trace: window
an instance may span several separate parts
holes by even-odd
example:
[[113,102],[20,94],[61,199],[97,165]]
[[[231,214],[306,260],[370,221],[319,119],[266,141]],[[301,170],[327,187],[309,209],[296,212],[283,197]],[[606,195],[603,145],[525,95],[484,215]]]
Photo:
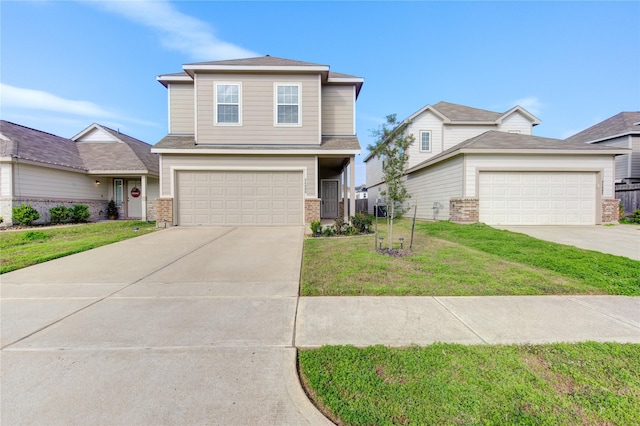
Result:
[[123,179],[114,179],[114,199],[116,206],[122,206],[123,202]]
[[431,150],[431,131],[421,131],[420,134],[420,151],[423,152],[430,152]]
[[301,121],[300,120],[300,84],[276,84],[276,102],[275,121],[277,125],[299,125]]
[[220,125],[241,125],[241,110],[240,106],[241,94],[241,87],[239,83],[218,83],[215,85],[216,99],[215,124]]

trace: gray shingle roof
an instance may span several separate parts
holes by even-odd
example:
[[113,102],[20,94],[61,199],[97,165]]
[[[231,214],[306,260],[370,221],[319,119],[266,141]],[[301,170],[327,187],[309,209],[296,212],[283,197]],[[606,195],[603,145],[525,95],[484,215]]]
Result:
[[566,139],[566,141],[575,142],[580,142],[584,143],[604,139],[610,137],[624,135],[633,133],[640,134],[640,112],[622,112],[582,131]]
[[239,66],[311,66],[309,67],[326,66],[325,65],[282,58],[280,58],[267,55],[260,57],[248,58],[214,61],[204,62],[185,64],[185,66],[194,65]]
[[477,121],[494,122],[503,114],[496,112],[494,112],[476,108],[445,102],[439,102],[432,107],[452,121],[457,121],[470,122]]
[[68,139],[3,120],[0,123],[0,133],[4,136],[0,141],[0,156],[5,157],[11,157],[54,165],[63,166],[84,171],[86,171],[86,167],[74,141]]
[[233,150],[238,149],[250,151],[253,150],[272,150],[275,152],[285,150],[325,150],[329,151],[344,150],[360,150],[358,138],[354,136],[343,137],[327,136],[322,138],[321,146],[313,145],[196,145],[194,136],[168,135],[155,144],[154,148],[182,150],[189,149],[197,149],[201,150],[212,149],[226,149]]
[[159,171],[158,156],[150,152],[151,146],[139,140],[104,126],[97,125],[117,138],[121,142],[106,143],[78,142],[6,121],[0,121],[0,133],[4,136],[0,140],[0,155],[4,157],[13,157],[53,165],[57,165],[77,169],[84,172],[97,172],[113,170],[133,172],[147,172],[158,176]]
[[564,140],[527,135],[509,133],[495,130],[491,130],[469,139],[458,144],[429,159],[424,161],[409,169],[410,172],[420,169],[429,164],[437,163],[440,160],[453,154],[477,150],[489,153],[509,150],[520,151],[523,153],[530,153],[534,154],[541,151],[571,151],[574,153],[584,152],[585,154],[598,153],[612,153],[619,152],[620,148],[605,146],[584,144],[580,142],[569,142]]

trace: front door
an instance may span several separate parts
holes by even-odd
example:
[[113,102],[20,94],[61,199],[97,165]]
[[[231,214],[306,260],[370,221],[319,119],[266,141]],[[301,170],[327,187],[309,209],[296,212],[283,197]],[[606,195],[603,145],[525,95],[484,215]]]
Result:
[[132,218],[142,218],[141,187],[141,180],[127,180],[127,191],[126,195],[127,199],[127,217]]
[[338,218],[338,181],[334,180],[326,180],[321,182],[321,201],[322,199],[321,216],[323,218]]

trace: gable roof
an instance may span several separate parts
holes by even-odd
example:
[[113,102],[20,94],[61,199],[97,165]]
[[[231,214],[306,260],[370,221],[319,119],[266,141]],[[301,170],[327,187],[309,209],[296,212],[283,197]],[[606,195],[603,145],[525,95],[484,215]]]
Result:
[[72,140],[3,120],[0,123],[0,157],[8,157],[36,162],[56,166],[60,166],[85,172],[86,168],[83,160],[75,144]]
[[432,105],[427,105],[408,117],[405,122],[411,121],[426,111],[429,110],[441,118],[446,124],[499,124],[503,119],[517,111],[521,113],[531,121],[534,126],[540,124],[540,120],[532,114],[522,107],[518,105],[503,113],[495,112],[442,101]]
[[[0,157],[8,157],[72,169],[85,173],[102,173],[110,171],[116,171],[124,173],[148,173],[154,175],[159,175],[159,163],[157,154],[151,154],[151,146],[139,140],[106,127],[95,123],[71,139],[58,136],[2,120],[0,124]],[[113,136],[113,143],[90,142],[78,142],[81,138],[97,128]]]
[[[78,149],[88,170],[94,173],[112,171],[135,173],[144,172],[155,175],[159,175],[159,162],[157,154],[151,153],[151,145],[103,125],[94,123],[72,138],[77,144]],[[83,141],[82,138],[95,131],[101,131],[113,137],[113,143]]]
[[242,66],[258,67],[262,66],[267,67],[279,67],[283,66],[288,67],[320,67],[328,69],[328,66],[319,64],[270,56],[269,54],[264,56],[248,58],[225,60],[202,62],[186,64],[182,67],[186,68],[190,68],[193,66],[205,66],[228,67],[244,67]]
[[622,149],[608,146],[590,145],[579,142],[568,142],[563,140],[536,136],[510,133],[495,130],[491,130],[460,143],[449,149],[406,170],[410,173],[457,155],[466,153],[497,154],[568,154],[583,155],[606,154],[615,155],[628,153],[629,149]]
[[633,134],[640,134],[640,112],[622,112],[618,114],[592,126],[566,139],[566,141],[573,142],[591,143],[622,136]]

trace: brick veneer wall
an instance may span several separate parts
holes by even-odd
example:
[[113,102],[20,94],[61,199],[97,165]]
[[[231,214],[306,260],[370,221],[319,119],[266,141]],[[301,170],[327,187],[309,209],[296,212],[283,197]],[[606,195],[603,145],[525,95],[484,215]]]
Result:
[[619,209],[620,199],[602,199],[602,223],[618,222],[619,218]]
[[305,223],[309,223],[312,221],[320,221],[321,217],[320,215],[321,201],[320,199],[305,199]]
[[2,208],[8,212],[7,216],[3,216],[4,221],[3,225],[7,225],[12,224],[12,208],[21,206],[23,204],[32,206],[40,214],[40,218],[33,224],[45,224],[50,223],[50,216],[49,209],[62,205],[70,209],[74,205],[83,204],[88,206],[90,215],[89,222],[93,222],[107,219],[106,213],[107,205],[107,201],[85,200],[49,199],[29,197],[25,197],[9,201]]
[[452,198],[450,201],[450,221],[457,223],[474,223],[479,221],[479,198]]
[[173,198],[158,198],[155,200],[156,210],[156,227],[165,228],[173,225]]

